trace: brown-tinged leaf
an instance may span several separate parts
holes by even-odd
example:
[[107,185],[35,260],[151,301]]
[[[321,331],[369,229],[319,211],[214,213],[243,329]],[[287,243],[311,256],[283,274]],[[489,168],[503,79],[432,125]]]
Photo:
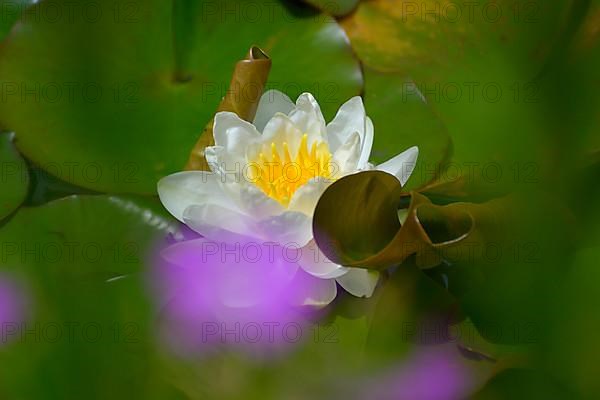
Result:
[[456,203],[444,206],[435,205],[425,196],[416,192],[410,192],[410,202],[407,207],[401,201],[407,197],[402,195],[400,182],[394,177],[382,171],[367,171],[345,177],[331,185],[320,198],[314,214],[313,227],[315,240],[324,253],[333,261],[348,266],[377,269],[381,270],[400,263],[415,253],[417,265],[421,268],[429,268],[440,264],[444,259],[455,262],[473,262],[482,258],[490,243],[499,244],[507,232],[501,228],[509,223],[510,208],[513,202],[509,196],[484,203]]
[[[271,67],[271,59],[259,48],[254,46],[250,48],[247,57],[236,64],[229,87],[229,89],[219,105],[216,112],[227,111],[234,112],[241,118],[250,122],[254,119],[259,101],[265,87]],[[205,148],[214,144],[213,131],[214,117],[207,124],[191,152],[190,156],[184,170],[208,170],[209,167],[205,159],[204,152]]]
[[386,173],[375,171],[369,171],[342,178],[329,187],[321,197],[316,207],[313,222],[313,229],[315,240],[324,253],[332,260],[344,265],[353,265],[382,250],[400,228],[400,223],[397,217],[397,211],[399,204],[401,185],[395,177]]

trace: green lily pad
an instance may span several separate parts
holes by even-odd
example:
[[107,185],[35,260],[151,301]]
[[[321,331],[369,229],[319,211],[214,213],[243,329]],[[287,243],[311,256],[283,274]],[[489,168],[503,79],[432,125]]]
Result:
[[[598,71],[600,67],[600,7],[600,1],[594,0],[590,4],[586,14],[581,22],[565,57],[561,59],[563,63],[555,75],[551,77],[552,81],[548,83],[548,91],[552,91],[557,96],[552,98],[556,103],[556,110],[554,122],[563,130],[578,132],[577,137],[564,138],[561,147],[574,145],[588,157],[591,152],[600,150],[600,139],[598,133],[600,126],[600,117],[597,112],[600,102],[600,97],[598,89],[600,82]],[[564,98],[577,98],[577,102],[563,102]]]
[[[432,0],[417,2],[398,0],[374,0],[360,3],[356,12],[344,19],[342,23],[360,60],[371,69],[383,72],[395,73],[413,80],[430,105],[446,126],[454,144],[454,174],[467,174],[475,168],[477,174],[493,174],[494,180],[498,169],[502,172],[501,180],[514,183],[515,169],[532,167],[525,162],[537,162],[530,149],[539,145],[546,132],[548,110],[543,107],[539,84],[535,80],[564,33],[572,1],[536,2],[507,0],[474,2],[465,1],[447,2]],[[387,118],[394,122],[397,117],[391,113]]]
[[[535,4],[522,0],[507,0],[472,2],[466,1],[448,2],[433,0],[417,3],[404,0],[374,0],[360,3],[357,12],[342,22],[361,60],[368,65],[381,71],[405,71],[420,77],[442,79],[461,76],[475,79],[481,76],[501,76],[506,70],[515,68],[531,75],[537,72],[551,50],[547,44],[549,35],[555,34],[564,24],[563,18],[569,10],[572,1],[558,1],[547,4]],[[551,36],[550,44],[559,38]]]
[[157,201],[110,196],[70,196],[39,207],[23,208],[0,230],[1,253],[0,268],[22,276],[31,289],[33,307],[27,335],[16,337],[13,345],[4,353],[0,371],[6,379],[0,385],[2,392],[10,397],[45,398],[66,398],[73,396],[80,398],[109,397],[115,393],[126,397],[162,398],[151,392],[161,386],[162,379],[154,374],[154,357],[150,343],[153,338],[150,305],[146,295],[148,289],[146,267],[154,244],[174,228],[172,220],[161,212]]
[[[36,207],[23,207],[0,231],[0,237],[5,246],[1,265],[27,266],[44,265],[49,268],[42,268],[37,271],[42,275],[60,273],[62,279],[78,279],[89,274],[109,279],[115,275],[140,272],[144,256],[143,251],[158,237],[164,237],[167,233],[175,231],[176,225],[173,220],[156,200],[147,198],[82,195],[73,195]],[[36,250],[31,252],[31,258],[19,251],[18,245],[26,243]],[[124,247],[130,243],[129,249],[118,248],[118,244]],[[44,251],[47,244],[57,244]],[[38,250],[47,257],[37,257]]]
[[580,3],[579,18],[571,24],[573,34],[565,47],[556,54],[554,62],[550,65],[544,77],[544,94],[549,106],[547,118],[552,128],[548,130],[547,141],[555,146],[551,163],[560,167],[551,175],[552,182],[565,182],[559,186],[578,220],[578,230],[582,232],[595,228],[597,221],[589,215],[595,214],[600,194],[597,183],[600,169],[600,116],[597,111],[600,106],[600,76],[598,72],[600,68],[600,0]]
[[[0,122],[18,133],[19,149],[29,158],[61,179],[93,190],[132,193],[155,193],[155,182],[161,177],[182,169],[196,140],[227,90],[234,65],[247,51],[252,44],[258,45],[273,58],[273,67],[267,87],[282,90],[293,98],[304,91],[314,92],[329,119],[343,101],[361,91],[362,77],[357,61],[353,57],[344,32],[331,17],[266,0],[254,1],[198,3],[182,2],[177,5],[194,12],[174,12],[172,3],[155,0],[142,2],[90,0],[78,3],[77,11],[72,18],[26,18],[18,23],[0,51],[0,74],[6,99],[0,103]],[[50,8],[73,6],[69,0],[42,1],[34,6],[34,11],[42,15],[50,13]]]
[[2,189],[0,193],[0,221],[11,213],[25,200],[29,184],[29,176],[26,163],[14,147],[12,141],[14,133],[0,133],[0,186]]
[[475,400],[505,399],[510,398],[541,398],[549,400],[559,400],[567,398],[572,399],[579,399],[583,398],[566,386],[564,382],[559,381],[554,377],[539,371],[527,368],[512,368],[501,371],[488,382],[485,387],[470,397]]
[[[257,44],[272,60],[272,67],[266,89],[276,89],[284,92],[293,99],[305,91],[313,93],[319,102],[327,120],[332,119],[340,105],[353,95],[357,94],[361,91],[363,82],[359,65],[353,55],[345,33],[332,17],[322,14],[317,14],[302,7],[296,7],[288,3],[281,4],[268,0],[254,1],[250,0],[234,1],[229,0],[220,2],[215,10],[207,11],[204,20],[195,20],[200,33],[198,37],[211,39],[196,42],[197,50],[190,54],[189,62],[190,68],[195,65],[203,66],[206,76],[218,78],[213,83],[222,84],[220,88],[219,100],[228,88],[234,65],[247,51],[251,44]],[[238,10],[240,15],[227,17],[227,10]],[[262,12],[255,17],[251,10],[257,10]],[[210,96],[210,86],[204,91]]]
[[[551,325],[546,336],[547,356],[549,370],[556,376],[560,376],[577,387],[585,398],[597,398],[600,394],[600,382],[588,374],[589,366],[594,364],[600,355],[600,350],[598,349],[596,332],[600,329],[600,317],[596,311],[598,303],[598,294],[596,282],[600,279],[600,273],[596,265],[600,252],[600,230],[597,223],[592,232],[588,233],[581,249],[574,254],[565,274],[561,276],[556,297],[551,299],[549,306],[553,311]],[[597,211],[587,216],[597,222],[600,215]]]
[[[406,353],[413,344],[424,344],[428,341],[441,342],[435,335],[427,335],[425,321],[439,321],[440,325],[446,323],[456,316],[457,305],[456,301],[443,287],[436,284],[410,263],[406,263],[397,269],[383,285],[374,312],[370,328],[369,341],[369,350],[375,352],[379,357],[390,359]],[[394,349],[390,348],[384,343],[395,343]]]
[[414,146],[419,146],[419,155],[415,169],[407,184],[407,189],[419,187],[432,180],[439,174],[445,161],[450,157],[452,149],[452,142],[443,124],[428,105],[414,82],[392,73],[382,73],[365,66],[364,70],[365,80],[365,92],[364,97],[368,114],[373,121],[375,130],[374,141],[371,160],[377,163],[385,161],[408,148]]
[[476,350],[467,347],[471,342],[464,343],[465,336],[471,338],[477,335],[474,326],[456,325],[462,318],[457,301],[441,286],[432,281],[408,261],[399,267],[383,285],[371,321],[367,349],[370,356],[379,361],[377,365],[388,363],[397,363],[399,359],[405,359],[412,354],[417,354],[431,351],[451,357],[457,368],[463,368],[468,371],[471,379],[475,382],[485,382],[492,374],[497,365],[496,360],[479,353],[475,354]]

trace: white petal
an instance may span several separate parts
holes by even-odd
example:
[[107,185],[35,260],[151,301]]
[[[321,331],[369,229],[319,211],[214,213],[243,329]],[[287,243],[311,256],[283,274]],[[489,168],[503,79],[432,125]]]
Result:
[[365,141],[366,119],[366,115],[363,103],[360,96],[355,96],[341,106],[333,120],[327,126],[327,133],[331,152],[335,152],[338,148],[346,143],[352,134],[358,132],[361,143]]
[[220,146],[207,146],[204,150],[206,160],[212,172],[219,174],[221,170],[220,165],[221,167],[220,159],[224,156],[225,152],[224,147]]
[[259,220],[278,215],[284,212],[285,208],[277,201],[269,197],[259,188],[252,184],[247,184],[245,185],[241,185],[239,193],[240,203],[240,209],[244,210],[247,214],[252,215],[255,219]]
[[167,176],[163,178],[158,182],[157,187],[158,194],[161,201],[164,206],[174,217],[183,222],[183,218],[184,210],[192,205],[204,204],[208,202],[221,204],[226,207],[237,209],[236,205],[233,202],[224,192],[217,176],[212,173],[203,171],[184,171]]
[[371,297],[377,284],[379,277],[379,271],[371,271],[361,268],[349,268],[349,271],[344,275],[336,279],[339,284],[349,293],[357,297]]
[[215,140],[215,146],[210,146],[205,149],[205,157],[212,171],[220,175],[223,181],[236,182],[240,182],[242,178],[241,171],[246,162],[245,157],[248,146],[260,139],[261,136],[252,124],[239,118],[235,113],[229,112],[220,112],[216,114],[215,119],[213,132]]
[[247,160],[255,160],[258,156],[258,152],[263,152],[269,156],[271,153],[271,143],[275,143],[278,149],[282,148],[284,142],[288,144],[290,153],[293,159],[298,150],[300,141],[303,134],[289,117],[281,113],[277,113],[267,124],[264,129],[261,140],[247,150]]
[[321,279],[325,279],[338,278],[346,273],[351,269],[342,266],[331,261],[324,255],[313,240],[311,240],[308,244],[301,249],[300,259],[298,261],[301,268],[308,273]]
[[320,197],[327,188],[333,181],[323,178],[313,178],[296,190],[292,197],[288,206],[288,210],[301,212],[311,217],[313,216],[316,205]]
[[291,284],[292,286],[289,295],[289,300],[293,305],[322,307],[327,305],[333,301],[337,294],[337,287],[334,279],[322,279],[316,278],[306,273],[299,269]]
[[366,117],[366,124],[365,135],[361,145],[361,152],[360,157],[358,163],[358,170],[368,169],[368,163],[370,155],[372,148],[374,137],[374,128],[372,120],[368,117]]
[[228,153],[234,153],[245,154],[245,147],[251,142],[260,138],[260,134],[252,124],[242,119],[236,114],[232,112],[218,112],[215,116],[213,131],[216,146],[223,146]]
[[193,205],[189,207],[184,211],[183,218],[185,224],[198,233],[212,240],[223,241],[227,239],[231,239],[234,235],[238,235],[246,237],[256,237],[258,231],[255,221],[250,217],[238,211],[227,208],[220,205],[207,203],[209,204]]
[[263,93],[259,102],[256,115],[253,124],[259,132],[262,132],[267,123],[275,114],[279,112],[287,115],[293,110],[295,106],[288,96],[281,92],[276,90],[270,90]]
[[284,246],[288,245],[294,248],[300,248],[307,244],[312,238],[312,219],[303,213],[292,211],[287,211],[279,215],[262,220],[258,224],[261,234],[261,236],[278,243]]
[[332,171],[332,175],[335,177],[343,176],[356,171],[357,169],[360,156],[360,141],[359,134],[356,132],[351,135],[345,143],[337,149],[333,155],[331,163]]
[[207,146],[204,151],[206,160],[211,170],[217,177],[220,182],[229,184],[243,182],[244,176],[244,166],[246,165],[244,156],[240,155],[237,153],[228,153],[223,146]]
[[376,167],[376,169],[382,171],[387,172],[397,177],[403,186],[407,182],[415,167],[418,156],[418,147],[414,146]]
[[289,113],[289,117],[303,134],[306,133],[308,136],[308,140],[309,148],[313,141],[327,141],[327,132],[323,115],[316,99],[309,93],[303,93],[297,99],[295,109]]

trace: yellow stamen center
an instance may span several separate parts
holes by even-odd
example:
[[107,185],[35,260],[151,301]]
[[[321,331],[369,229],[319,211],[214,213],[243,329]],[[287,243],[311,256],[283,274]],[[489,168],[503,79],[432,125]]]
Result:
[[308,144],[308,136],[304,133],[295,157],[291,156],[288,144],[284,142],[280,148],[272,142],[269,150],[267,146],[263,146],[263,152],[259,153],[257,159],[249,164],[250,178],[263,192],[287,207],[295,191],[311,179],[319,177],[332,178],[330,165],[332,156],[326,143],[322,142],[318,143],[313,142],[309,151]]

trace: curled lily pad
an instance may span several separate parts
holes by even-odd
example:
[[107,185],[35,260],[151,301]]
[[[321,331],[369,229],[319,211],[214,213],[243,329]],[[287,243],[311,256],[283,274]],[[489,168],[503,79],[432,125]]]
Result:
[[361,261],[379,252],[388,244],[390,239],[400,228],[400,222],[397,216],[401,186],[398,180],[392,175],[382,172],[369,171],[344,177],[329,187],[320,198],[315,210],[313,222],[313,229],[314,237],[319,247],[331,260],[341,264],[354,266]]
[[29,175],[26,163],[14,147],[12,141],[14,137],[14,133],[0,133],[0,221],[11,213],[25,200],[29,185]]
[[[267,0],[255,1],[225,1],[204,3],[182,2],[183,11],[169,2],[154,0],[135,2],[124,0],[88,0],[78,3],[72,17],[65,17],[74,4],[70,0],[41,1],[30,8],[32,15],[52,15],[54,9],[65,10],[61,18],[21,18],[0,50],[0,75],[6,97],[0,104],[0,124],[17,132],[19,149],[36,164],[54,174],[49,164],[62,166],[59,179],[98,191],[153,194],[158,178],[182,169],[201,130],[210,119],[227,90],[234,65],[253,43],[259,46],[275,60],[267,87],[284,91],[293,98],[305,91],[314,93],[329,120],[342,102],[361,91],[362,75],[343,31],[331,17],[301,10],[292,5]],[[74,167],[73,173],[65,173],[68,164]]]
[[457,262],[475,262],[481,259],[489,241],[497,243],[506,232],[502,229],[507,223],[512,199],[508,197],[493,200],[484,204],[468,203],[456,203],[445,206],[435,205],[426,197],[416,192],[411,192],[409,205],[402,204],[401,185],[393,176],[381,171],[367,171],[342,178],[329,187],[321,197],[315,209],[313,228],[316,242],[325,254],[334,262],[354,267],[382,269],[402,263],[406,258],[415,254],[418,267],[427,268],[435,266],[446,260]]
[[[252,122],[254,118],[262,92],[266,84],[271,66],[271,61],[265,53],[257,47],[253,46],[245,59],[238,62],[235,67],[229,87],[229,89],[219,105],[217,111],[227,111],[234,112],[243,119],[247,121]],[[204,153],[204,149],[208,146],[214,145],[213,128],[214,122],[214,118],[208,122],[196,144],[193,148],[186,166],[185,170],[209,170]],[[251,92],[246,89],[253,88]]]
[[[478,203],[454,203],[442,206],[433,203],[425,196],[416,192],[402,193],[400,183],[378,171],[367,171],[345,177],[333,183],[322,195],[316,207],[313,223],[314,236],[318,245],[328,258],[337,263],[354,267],[393,271],[393,276],[413,264],[420,269],[438,269],[446,265],[451,273],[441,277],[439,286],[460,299],[460,308],[489,342],[505,344],[529,344],[538,340],[542,327],[546,296],[555,296],[554,290],[539,276],[558,273],[556,261],[570,245],[563,232],[569,227],[565,211],[545,193],[527,193],[526,198],[516,194]],[[460,280],[457,285],[447,279]],[[521,326],[523,331],[512,329]]]

